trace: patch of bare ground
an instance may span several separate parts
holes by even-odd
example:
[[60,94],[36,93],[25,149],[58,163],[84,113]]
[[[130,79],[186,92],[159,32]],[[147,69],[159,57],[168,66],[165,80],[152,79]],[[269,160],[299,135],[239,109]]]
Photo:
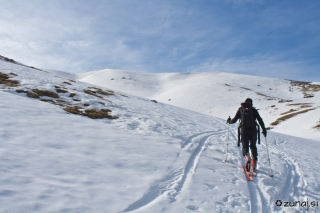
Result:
[[314,110],[319,107],[315,107],[315,108],[306,109],[306,110],[299,111],[289,114],[283,116],[279,118],[275,121],[270,124],[270,125],[275,126],[282,122],[283,121],[284,121],[300,114],[302,114],[312,110]]
[[10,79],[11,78],[8,74],[2,73],[0,71],[0,84],[5,84],[3,85],[11,87],[15,87],[19,86],[19,81]]
[[293,103],[291,104],[286,104],[286,106],[299,106],[299,108],[306,108],[313,107],[311,106],[315,103]]
[[27,93],[27,91],[26,90],[18,89],[15,91],[18,93]]
[[120,96],[127,97],[128,97],[128,96],[121,94],[120,95]]
[[97,95],[97,92],[87,89],[83,89],[84,92],[88,94],[102,99],[104,97]]
[[50,99],[41,99],[41,101],[48,102],[53,104],[57,104],[56,103],[54,100]]
[[304,95],[303,98],[310,98],[314,97],[314,93],[313,95],[312,92],[316,92],[320,91],[320,85],[316,84],[312,84],[311,82],[295,81],[291,80],[290,83],[293,86],[299,87],[299,88]]
[[293,100],[286,100],[282,99],[277,102],[281,103],[288,102],[293,102]]
[[241,89],[250,90],[251,90],[251,89],[244,87],[240,87]]
[[276,100],[280,98],[278,98],[269,96],[258,92],[256,92],[256,94],[264,97],[268,100]]
[[115,95],[115,93],[113,91],[109,90],[107,90],[105,91],[99,88],[94,87],[90,87],[88,88],[94,89],[96,93],[103,95],[109,96],[110,95]]
[[105,91],[99,88],[92,87],[88,87],[91,89],[83,89],[84,92],[90,95],[103,99],[104,98],[100,95],[110,96],[111,95],[115,95],[114,92],[109,90]]
[[72,85],[71,83],[65,81],[64,83],[63,81],[63,84]]
[[40,96],[45,96],[55,98],[59,98],[60,96],[56,93],[52,91],[46,90],[33,89],[32,91]]
[[71,97],[73,97],[77,95],[76,93],[72,93],[68,96]]
[[290,109],[290,110],[282,113],[279,115],[283,115],[291,113],[296,111],[298,111],[294,109]]
[[68,93],[68,91],[60,88],[56,88],[57,93]]
[[118,119],[118,117],[117,116],[113,116],[108,113],[112,111],[109,109],[103,109],[99,110],[93,109],[86,109],[86,111],[83,107],[77,106],[68,106],[64,108],[64,110],[70,113],[80,115],[86,116],[93,119],[101,119],[105,118],[112,119]]
[[12,59],[10,59],[6,57],[0,55],[0,59],[1,59],[7,62],[15,64],[26,67],[34,69],[45,72],[49,73],[49,72],[41,70],[41,69],[36,68],[32,66],[29,66],[18,63],[14,60]]
[[31,98],[39,98],[41,97],[37,94],[29,91],[27,91],[27,96]]

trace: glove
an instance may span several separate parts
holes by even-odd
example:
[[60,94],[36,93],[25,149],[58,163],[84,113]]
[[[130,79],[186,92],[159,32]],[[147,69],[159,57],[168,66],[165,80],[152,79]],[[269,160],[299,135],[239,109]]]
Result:
[[265,138],[267,136],[267,132],[266,129],[263,129],[262,133],[264,136]]
[[227,120],[227,123],[231,124],[231,119],[230,116]]

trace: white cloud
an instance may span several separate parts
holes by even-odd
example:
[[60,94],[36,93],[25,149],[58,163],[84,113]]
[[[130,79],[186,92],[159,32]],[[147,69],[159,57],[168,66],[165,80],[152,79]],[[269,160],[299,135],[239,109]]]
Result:
[[305,62],[299,61],[289,61],[281,60],[280,57],[271,56],[263,55],[256,55],[252,57],[233,58],[225,60],[217,59],[212,59],[205,62],[197,66],[192,67],[187,71],[192,72],[229,72],[241,74],[247,74],[251,75],[268,77],[277,78],[281,78],[297,80],[301,79],[301,74],[306,68]]

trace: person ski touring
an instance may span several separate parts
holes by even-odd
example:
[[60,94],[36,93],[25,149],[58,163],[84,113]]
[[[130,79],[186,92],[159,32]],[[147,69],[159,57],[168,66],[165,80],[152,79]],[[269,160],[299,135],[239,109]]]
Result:
[[[241,103],[241,107],[238,110],[234,118],[232,119],[229,117],[226,122],[230,124],[236,123],[239,118],[240,122],[239,126],[242,146],[242,153],[245,158],[246,162],[245,168],[248,173],[250,170],[250,166],[252,166],[252,172],[256,175],[256,169],[258,157],[257,146],[256,147],[257,137],[257,124],[256,120],[258,120],[260,126],[261,126],[264,137],[266,137],[267,133],[264,123],[257,110],[253,106],[253,102],[251,98],[246,98],[245,102]],[[252,161],[251,160],[249,152],[249,148],[250,146]]]

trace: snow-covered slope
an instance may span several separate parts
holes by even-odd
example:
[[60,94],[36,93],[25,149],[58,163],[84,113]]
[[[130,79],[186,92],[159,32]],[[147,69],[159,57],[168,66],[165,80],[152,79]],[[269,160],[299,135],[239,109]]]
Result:
[[[111,87],[101,88],[69,78],[72,76],[52,71],[43,71],[0,60],[0,72],[9,76],[11,80],[19,81],[19,85],[15,87],[1,84],[0,97],[0,186],[0,212],[300,212],[307,208],[300,204],[308,201],[309,212],[318,212],[320,207],[311,205],[320,199],[319,180],[320,169],[318,153],[320,145],[317,141],[302,139],[269,131],[268,142],[271,161],[273,178],[269,177],[269,167],[265,140],[258,146],[259,154],[258,175],[253,182],[247,182],[242,169],[243,161],[240,150],[237,146],[236,125],[230,125],[230,136],[224,120],[193,111],[162,103],[155,103],[147,99],[120,92]],[[111,114],[119,119],[91,119],[86,116],[70,114],[63,110],[69,106],[82,106],[81,111],[111,109]],[[32,98],[27,96],[36,88],[58,93],[59,99],[43,96]],[[301,201],[294,207],[283,207],[288,202]],[[105,95],[98,92],[111,90],[114,95]],[[283,206],[276,206],[276,200],[282,200]],[[58,89],[65,89],[68,93],[59,93]],[[17,93],[17,89],[30,92]],[[228,137],[228,155],[226,155]],[[53,100],[45,102],[40,99]],[[92,93],[85,93],[90,89]],[[228,162],[223,162],[228,157]]]
[[[311,84],[286,80],[260,77],[228,73],[221,73],[217,72],[207,73],[172,73],[150,74],[129,71],[115,70],[102,70],[79,75],[79,80],[101,86],[106,86],[113,89],[150,99],[154,99],[161,102],[220,118],[225,119],[229,116],[234,116],[239,106],[247,97],[251,97],[254,101],[254,105],[259,111],[267,126],[271,127],[273,131],[316,140],[320,140],[320,128],[314,128],[320,123],[320,83]],[[283,117],[293,113],[301,112],[309,108],[310,111],[292,116],[292,118],[285,120]],[[270,125],[279,119],[283,120],[279,125]]]

